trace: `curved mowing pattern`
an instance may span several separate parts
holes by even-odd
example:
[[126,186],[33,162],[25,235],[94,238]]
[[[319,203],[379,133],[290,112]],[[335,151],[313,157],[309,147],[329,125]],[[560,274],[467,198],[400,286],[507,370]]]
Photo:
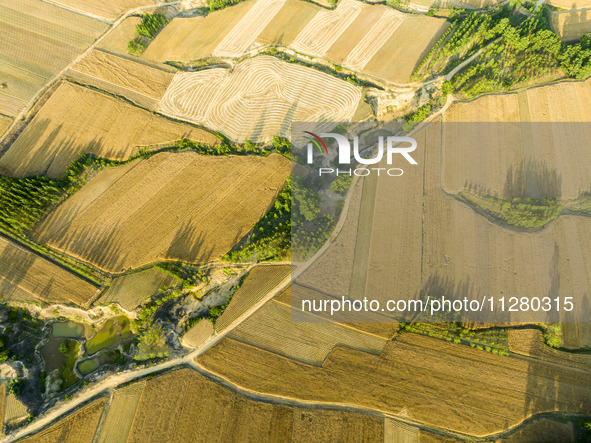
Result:
[[353,0],[342,0],[334,11],[328,10],[322,10],[309,22],[296,38],[292,45],[293,49],[303,53],[320,56],[324,55],[360,13],[363,7],[361,3]]
[[351,84],[310,68],[284,62],[270,56],[259,56],[241,63],[232,71],[220,68],[191,73],[177,73],[161,101],[160,111],[168,115],[177,116],[200,123],[223,133],[231,139],[241,141],[248,139],[255,141],[267,140],[278,134],[288,137],[291,121],[350,121],[361,98],[361,91]]
[[349,54],[344,64],[353,69],[362,70],[383,45],[392,35],[400,25],[403,19],[403,15],[397,11],[393,10],[387,10],[367,33],[366,33],[361,40]]
[[232,29],[220,43],[212,53],[213,56],[224,56],[235,57],[239,56],[247,50],[284,5],[285,0],[258,0],[257,2]]

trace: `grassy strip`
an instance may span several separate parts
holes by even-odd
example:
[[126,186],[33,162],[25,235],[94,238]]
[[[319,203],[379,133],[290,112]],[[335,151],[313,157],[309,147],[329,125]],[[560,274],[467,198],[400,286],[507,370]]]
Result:
[[524,198],[502,199],[488,195],[478,194],[466,191],[461,191],[458,196],[463,201],[479,211],[484,213],[502,224],[529,229],[533,229],[542,227],[558,217],[562,210],[562,205],[555,199],[549,199],[539,200]]

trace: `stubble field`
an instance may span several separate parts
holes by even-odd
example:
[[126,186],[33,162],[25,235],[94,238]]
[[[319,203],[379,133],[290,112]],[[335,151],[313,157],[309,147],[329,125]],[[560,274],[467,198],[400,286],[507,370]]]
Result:
[[81,306],[86,306],[91,299],[98,294],[97,288],[82,279],[41,257],[7,240],[0,238],[0,292],[2,301],[39,301],[53,303],[74,303]]
[[21,177],[37,174],[42,174],[54,178],[60,178],[70,163],[78,158],[79,154],[86,153],[117,160],[125,160],[135,153],[137,147],[171,143],[183,137],[210,144],[219,144],[219,139],[207,131],[185,124],[172,121],[102,93],[67,82],[62,82],[9,149],[0,159],[0,173]]
[[56,3],[81,12],[95,15],[109,21],[113,21],[124,13],[136,8],[143,6],[148,6],[154,0],[104,0],[99,2],[92,0],[55,0]]
[[289,136],[291,121],[347,121],[351,119],[361,98],[361,91],[351,84],[310,68],[284,62],[270,56],[259,56],[242,62],[231,71],[223,68],[215,68],[193,73],[189,72],[177,73],[161,101],[160,110],[164,114],[181,117],[219,131],[235,141],[249,139],[253,141],[263,141],[271,139],[275,135]]
[[[578,371],[568,368],[556,368],[543,361],[528,362],[520,359],[500,356],[414,334],[404,334],[393,342],[389,342],[381,355],[377,356],[339,347],[334,350],[320,368],[299,363],[226,338],[195,360],[198,364],[244,388],[280,396],[310,401],[353,404],[404,416],[430,425],[476,435],[486,435],[515,426],[534,413],[557,410],[589,413],[590,387],[591,373]],[[371,389],[358,389],[367,385],[367,380],[371,380]],[[264,372],[268,377],[259,377]]]
[[[560,36],[562,41],[574,41],[580,39],[582,36],[591,32],[591,25],[589,22],[589,17],[591,13],[591,10],[585,9],[580,10],[576,7],[572,7],[577,4],[575,3],[566,7],[566,9],[574,9],[575,10],[557,11],[552,12],[551,17],[551,24],[554,31]],[[591,3],[585,2],[588,9],[591,5]]]
[[160,100],[165,92],[174,75],[174,70],[169,67],[159,69],[146,64],[137,62],[127,58],[121,57],[99,50],[95,50],[71,68],[73,70],[86,75],[92,79],[106,82],[127,90],[147,96],[156,100]]
[[218,259],[230,250],[254,225],[266,212],[283,185],[290,171],[290,164],[287,159],[276,154],[266,157],[204,156],[191,152],[159,153],[145,160],[138,160],[119,167],[105,169],[88,182],[84,187],[51,213],[32,233],[36,240],[73,255],[111,272],[117,272],[167,259],[201,263]]
[[159,34],[143,55],[161,62],[170,60],[188,62],[212,56],[239,57],[249,50],[269,45],[282,45],[309,56],[326,58],[334,62],[392,82],[408,82],[414,68],[424,54],[446,29],[448,25],[444,20],[427,16],[404,14],[383,5],[371,5],[354,0],[341,0],[333,11],[299,0],[258,0],[247,2],[231,8],[215,12],[206,17],[177,18]]
[[16,116],[45,84],[52,77],[64,68],[108,28],[107,24],[63,9],[39,0],[21,0],[14,2],[3,0],[0,4],[0,40],[3,44],[0,48],[0,77],[7,87],[0,92],[0,113],[12,116]]

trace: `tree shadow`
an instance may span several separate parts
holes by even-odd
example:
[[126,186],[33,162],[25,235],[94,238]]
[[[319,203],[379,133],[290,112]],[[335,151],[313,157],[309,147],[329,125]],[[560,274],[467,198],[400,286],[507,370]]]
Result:
[[521,161],[515,169],[512,164],[508,169],[506,175],[506,181],[504,187],[504,197],[509,199],[516,198],[529,198],[538,200],[549,199],[558,199],[561,195],[561,189],[562,179],[561,175],[557,173],[556,169],[548,167],[544,161],[536,161],[529,159]]

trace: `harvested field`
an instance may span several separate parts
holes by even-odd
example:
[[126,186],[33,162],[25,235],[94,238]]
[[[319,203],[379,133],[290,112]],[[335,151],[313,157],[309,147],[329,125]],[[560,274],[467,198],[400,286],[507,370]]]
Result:
[[470,9],[479,9],[489,7],[499,2],[496,0],[464,0],[466,1],[458,0],[412,0],[409,5],[421,8],[422,10],[426,11],[432,7],[436,7],[440,9],[451,9],[455,7]]
[[156,68],[143,63],[133,61],[129,59],[98,50],[95,50],[77,64],[73,66],[72,70],[77,71],[95,79],[101,80],[131,91],[142,94],[157,100],[160,100],[164,94],[174,75],[173,70],[169,67],[161,69]]
[[[500,431],[517,425],[532,414],[556,410],[589,413],[591,409],[591,373],[567,368],[559,368],[542,361],[530,361],[509,357],[504,357],[414,334],[404,334],[393,342],[389,342],[381,356],[377,356],[340,347],[335,348],[321,368],[309,366],[226,338],[195,360],[198,364],[242,387],[260,392],[303,400],[354,404],[395,414],[400,414],[423,423],[474,435],[484,435]],[[372,389],[358,389],[370,380]]]
[[2,301],[40,301],[52,303],[74,303],[84,307],[98,292],[97,288],[82,279],[41,257],[5,239],[0,237],[0,292]]
[[12,124],[13,120],[12,118],[6,116],[0,115],[0,136],[1,136],[7,131],[11,124]]
[[133,310],[149,298],[158,294],[160,288],[166,288],[179,285],[179,281],[173,277],[160,271],[156,268],[151,268],[143,271],[115,278],[106,292],[100,299],[100,303],[117,303],[127,310]]
[[274,153],[268,157],[205,156],[186,151],[177,153],[161,153],[144,160],[138,160],[118,167],[104,169],[35,228],[33,235],[42,243],[48,243],[54,247],[112,272],[119,272],[167,259],[201,263],[218,259],[230,250],[253,226],[266,213],[290,172],[290,161]]
[[[29,415],[29,411],[27,407],[13,395],[7,395],[5,400],[4,415],[4,423],[9,422],[14,420],[25,419]],[[4,394],[1,391],[0,394]]]
[[355,20],[361,12],[363,8],[363,4],[354,0],[341,0],[337,5],[336,10],[320,10],[295,39],[291,47],[297,51],[306,54],[318,56],[324,56],[331,47]]
[[386,418],[384,420],[384,443],[423,443],[423,439],[421,437],[421,432],[418,428],[402,423],[396,421],[392,419]]
[[138,147],[169,143],[184,138],[190,138],[202,142],[212,144],[218,143],[219,139],[210,133],[192,126],[172,121],[131,105],[123,101],[87,88],[67,82],[63,82],[56,90],[8,150],[0,159],[0,172],[7,175],[22,177],[37,174],[43,174],[53,178],[61,177],[70,163],[78,158],[80,153],[89,153],[112,159],[125,160],[135,153]]
[[[6,402],[7,398],[6,391],[6,384],[2,383],[1,385],[0,383],[0,418],[2,418],[2,427],[4,430],[4,423],[6,420],[5,415],[6,417]],[[3,431],[2,434],[4,433]]]
[[15,116],[21,111],[29,100],[56,74],[64,68],[81,53],[101,34],[107,29],[108,25],[97,20],[62,9],[49,3],[36,0],[21,0],[14,2],[3,0],[0,4],[0,39],[3,43],[0,52],[0,80],[8,86],[0,92],[0,113]]
[[210,337],[215,333],[214,328],[212,322],[207,320],[201,320],[194,326],[182,337],[183,345],[196,348],[202,344]]
[[577,441],[574,435],[572,423],[564,423],[547,419],[542,419],[533,422],[516,432],[503,439],[497,439],[495,443],[521,443],[525,442],[532,443],[557,442],[573,442]]
[[224,38],[213,51],[212,56],[229,57],[237,57],[243,54],[254,42],[257,37],[262,31],[274,18],[274,17],[284,4],[286,0],[258,0]]
[[128,54],[127,47],[128,42],[137,36],[137,31],[135,27],[137,24],[141,23],[141,18],[132,16],[124,20],[107,35],[103,38],[97,46],[97,48],[112,52],[126,55]]
[[105,399],[99,399],[77,410],[70,415],[64,418],[44,431],[22,440],[30,443],[92,443],[94,435],[105,404]]
[[216,68],[198,72],[177,73],[161,102],[160,111],[168,115],[181,117],[207,126],[223,133],[230,138],[237,141],[248,139],[255,141],[269,140],[275,135],[289,136],[291,121],[347,121],[351,119],[361,98],[361,91],[351,84],[310,68],[284,62],[270,56],[259,56],[242,62],[231,71],[223,68]]
[[562,324],[562,345],[566,348],[574,349],[581,348],[591,348],[591,322],[581,321],[584,319],[575,319],[575,322],[571,321]]
[[317,317],[309,316],[309,322],[293,322],[291,318],[291,308],[284,304],[271,300],[231,332],[227,337],[288,358],[315,366],[321,366],[325,359],[335,346],[343,346],[379,355],[386,344],[386,340],[374,335],[366,334],[349,326],[333,322],[320,321]]
[[[551,15],[551,24],[553,29],[560,37],[564,41],[572,41],[580,39],[582,36],[591,32],[591,24],[589,20],[589,15],[591,14],[591,10],[587,9],[579,9],[581,10],[565,11],[554,11]],[[587,1],[587,8],[591,7],[591,2]],[[567,7],[567,9],[576,9],[571,6]]]
[[510,351],[520,354],[567,366],[584,370],[591,368],[591,355],[572,353],[556,350],[545,344],[541,331],[534,329],[509,329],[509,343]]
[[[591,107],[589,103],[591,96],[589,81],[577,82],[567,82],[531,89],[520,93],[486,96],[471,102],[454,104],[445,114],[444,122],[510,122],[489,126],[486,137],[482,137],[485,126],[472,126],[474,132],[469,133],[467,125],[447,126],[444,150],[442,184],[447,191],[457,193],[470,184],[476,189],[486,189],[487,193],[502,196],[512,189],[507,178],[520,172],[537,179],[528,181],[527,193],[539,194],[548,183],[556,183],[550,191],[557,192],[559,198],[568,199],[578,198],[580,192],[591,189],[591,171],[588,153],[585,147],[591,142],[591,133],[584,127],[589,123],[578,125],[571,122],[587,122],[591,120]],[[543,122],[547,125],[522,126],[517,125],[521,122]]]
[[110,0],[98,2],[94,0],[54,0],[54,2],[75,10],[97,16],[107,20],[113,21],[125,13],[136,8],[149,5],[151,0]]
[[423,15],[406,16],[390,37],[379,49],[371,59],[365,65],[363,72],[388,81],[398,83],[405,83],[410,80],[410,76],[418,64],[434,44],[446,30],[449,25],[445,20]]
[[[397,334],[400,325],[396,322],[373,322],[363,323],[357,322],[359,323],[347,323],[345,326],[353,328],[365,333],[369,334],[389,340],[390,340]],[[291,306],[291,286],[289,286],[281,291],[273,300],[284,305]]]
[[222,41],[249,10],[257,3],[253,0],[243,2],[231,7],[216,11],[204,17],[200,16],[188,18],[176,17],[160,32],[143,53],[144,57],[162,62],[169,61],[180,61],[187,62],[209,57]]
[[381,418],[346,412],[294,408],[249,400],[222,387],[189,369],[183,369],[154,378],[146,382],[127,442],[132,443],[150,441],[167,442],[192,441],[198,436],[215,436],[216,440],[225,442],[244,441],[383,441],[383,422]]
[[140,399],[142,393],[146,382],[142,380],[115,390],[113,400],[109,408],[104,422],[102,426],[98,440],[99,443],[124,442],[127,440]]
[[548,4],[555,7],[563,9],[582,9],[591,7],[591,1],[587,0],[549,0]]
[[217,319],[215,327],[216,331],[222,331],[241,315],[262,299],[276,286],[283,280],[290,275],[291,266],[287,265],[265,265],[255,267],[248,275],[238,290],[234,294],[230,303],[221,316]]
[[260,33],[256,39],[256,43],[262,45],[277,45],[290,46],[311,19],[317,14],[320,9],[314,3],[302,0],[286,0],[283,6],[275,16],[272,22],[268,24],[264,30]]

